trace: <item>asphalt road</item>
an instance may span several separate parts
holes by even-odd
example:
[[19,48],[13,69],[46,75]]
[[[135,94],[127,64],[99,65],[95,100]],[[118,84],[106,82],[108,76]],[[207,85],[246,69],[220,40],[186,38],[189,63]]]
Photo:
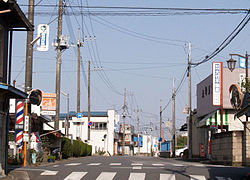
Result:
[[178,180],[190,180],[188,179],[197,180],[213,179],[222,180],[240,180],[248,173],[250,173],[250,168],[242,167],[235,167],[218,165],[204,164],[196,162],[188,162],[176,159],[149,157],[128,157],[117,156],[115,157],[86,157],[65,161],[59,162],[55,164],[49,164],[44,166],[14,169],[17,171],[27,171],[31,180],[81,180],[79,179],[88,180],[128,180]]

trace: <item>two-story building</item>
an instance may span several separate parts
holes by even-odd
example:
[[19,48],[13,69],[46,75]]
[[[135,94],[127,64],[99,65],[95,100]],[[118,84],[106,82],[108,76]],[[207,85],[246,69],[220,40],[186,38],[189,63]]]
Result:
[[[217,134],[221,132],[221,106],[214,106],[212,101],[213,97],[213,83],[212,74],[197,84],[197,109],[193,111],[193,129],[192,127],[193,133],[193,145],[192,147],[193,157],[201,157],[201,147],[205,147],[205,157],[213,159],[218,159],[217,155],[211,153],[216,151],[217,146],[212,147],[213,142],[211,138],[213,134]],[[245,78],[245,69],[236,68],[232,73],[228,68],[223,68],[223,76],[222,80],[223,94],[222,100],[223,104],[223,132],[229,132],[223,134],[229,134],[235,132],[239,132],[244,130],[243,122],[245,122],[245,117],[241,117],[240,119],[234,117],[236,110],[234,110],[230,102],[230,98],[229,89],[232,84],[238,84],[241,88],[241,84]],[[224,158],[230,159],[234,158],[234,154],[232,153],[226,157],[226,152],[222,153],[219,158],[223,159]],[[228,142],[225,142],[217,144],[223,148],[230,147],[229,145],[232,141]]]
[[27,94],[25,92],[21,91],[10,85],[11,80],[12,48],[12,39],[14,31],[33,31],[33,26],[28,20],[18,5],[15,0],[0,0],[0,177],[5,175],[7,172],[8,145],[8,136],[9,116],[8,112],[9,104],[9,98],[17,98],[22,99],[27,97]]
[[[116,155],[118,152],[118,133],[119,129],[116,127],[119,126],[120,115],[114,110],[107,110],[106,112],[104,111],[90,112],[90,121],[93,123],[89,127],[88,120],[88,113],[86,112],[81,113],[82,117],[78,118],[75,112],[71,112],[69,115],[68,128],[68,133],[69,137],[75,139],[79,139],[92,145],[92,155],[96,154],[99,152],[104,152],[108,155]],[[67,114],[60,114],[59,131],[60,129],[62,133],[66,132]],[[51,130],[53,129],[44,123],[44,130]],[[90,130],[90,137],[88,140],[88,130]],[[53,127],[55,122],[48,123]]]

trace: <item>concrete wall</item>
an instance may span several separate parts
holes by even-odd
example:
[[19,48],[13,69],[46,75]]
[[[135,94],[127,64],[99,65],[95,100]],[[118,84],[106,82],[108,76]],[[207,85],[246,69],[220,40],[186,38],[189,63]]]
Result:
[[212,134],[212,139],[211,137],[212,143],[212,160],[215,161],[222,163],[233,165],[236,164],[242,164],[242,131],[236,131],[232,132],[227,132],[216,134]]

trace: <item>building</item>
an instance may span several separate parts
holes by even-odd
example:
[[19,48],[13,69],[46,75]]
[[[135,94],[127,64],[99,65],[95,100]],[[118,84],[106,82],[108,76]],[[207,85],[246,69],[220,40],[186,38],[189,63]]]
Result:
[[33,31],[33,26],[28,20],[18,5],[15,0],[7,0],[9,1],[0,0],[0,14],[1,12],[0,21],[0,44],[1,42],[0,51],[0,177],[5,175],[7,172],[8,145],[8,133],[9,119],[8,108],[10,98],[17,98],[22,99],[27,97],[27,94],[25,92],[21,91],[10,85],[11,79],[11,67],[12,45],[12,39],[13,31]]
[[[197,109],[193,111],[192,121],[193,126],[192,139],[193,144],[192,149],[193,153],[193,157],[205,157],[209,158],[213,160],[224,161],[243,161],[238,158],[237,152],[232,153],[233,148],[230,149],[232,141],[229,137],[229,142],[223,142],[219,140],[223,136],[227,137],[231,136],[232,140],[235,133],[238,134],[237,132],[243,132],[244,128],[245,117],[237,118],[233,118],[236,112],[231,105],[230,100],[229,88],[233,84],[237,84],[240,86],[242,82],[245,78],[245,69],[236,69],[232,72],[227,68],[223,68],[223,79],[222,83],[223,89],[223,133],[221,133],[221,106],[214,106],[212,103],[213,90],[212,92],[213,85],[212,74],[200,82],[197,86]],[[224,149],[225,151],[217,151],[218,145],[220,149]],[[203,147],[205,152],[203,155]],[[216,140],[211,140],[216,137]],[[218,152],[222,152],[219,155]],[[231,151],[230,153],[228,152],[226,151]]]
[[[68,132],[69,137],[73,139],[78,139],[89,143],[92,147],[92,155],[97,154],[101,152],[103,153],[107,153],[107,155],[116,155],[118,152],[118,131],[120,115],[114,110],[107,110],[107,112],[91,112],[90,115],[91,115],[90,120],[93,123],[90,127],[90,138],[88,141],[88,113],[86,112],[81,113],[83,116],[78,118],[76,113],[72,111],[69,115]],[[66,130],[67,114],[60,114],[59,130],[64,133]],[[44,123],[44,130],[51,130],[53,129]],[[54,122],[49,122],[50,126],[54,127]]]
[[[124,143],[125,145],[124,150],[125,148],[124,154],[127,155],[132,155],[130,156],[134,155],[134,150],[135,144],[134,139],[135,135],[134,126],[130,124],[125,124],[125,140],[124,138],[125,143]],[[121,154],[122,154],[123,144],[123,138],[124,128],[123,124],[120,124],[119,129],[119,136],[118,149],[118,153]],[[136,136],[137,138],[137,135]]]
[[[141,138],[140,139],[141,143],[140,141],[140,155],[150,156],[157,153],[158,149],[158,141],[157,137],[155,137],[151,135],[145,134],[140,135]],[[139,136],[136,136],[135,141],[134,154],[138,154],[138,144],[137,137]]]

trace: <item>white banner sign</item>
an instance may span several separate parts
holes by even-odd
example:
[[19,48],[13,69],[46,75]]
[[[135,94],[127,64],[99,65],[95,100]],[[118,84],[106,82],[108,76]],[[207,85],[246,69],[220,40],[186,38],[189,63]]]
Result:
[[38,27],[38,37],[41,36],[41,37],[37,42],[37,50],[40,51],[48,51],[49,47],[49,25],[45,24],[39,24]]
[[212,77],[213,75],[213,104],[214,106],[218,106],[221,105],[221,97],[222,81],[222,69],[223,63],[221,62],[213,62],[213,68],[212,68],[213,73]]
[[24,127],[24,131],[29,131],[29,116],[25,116]]

